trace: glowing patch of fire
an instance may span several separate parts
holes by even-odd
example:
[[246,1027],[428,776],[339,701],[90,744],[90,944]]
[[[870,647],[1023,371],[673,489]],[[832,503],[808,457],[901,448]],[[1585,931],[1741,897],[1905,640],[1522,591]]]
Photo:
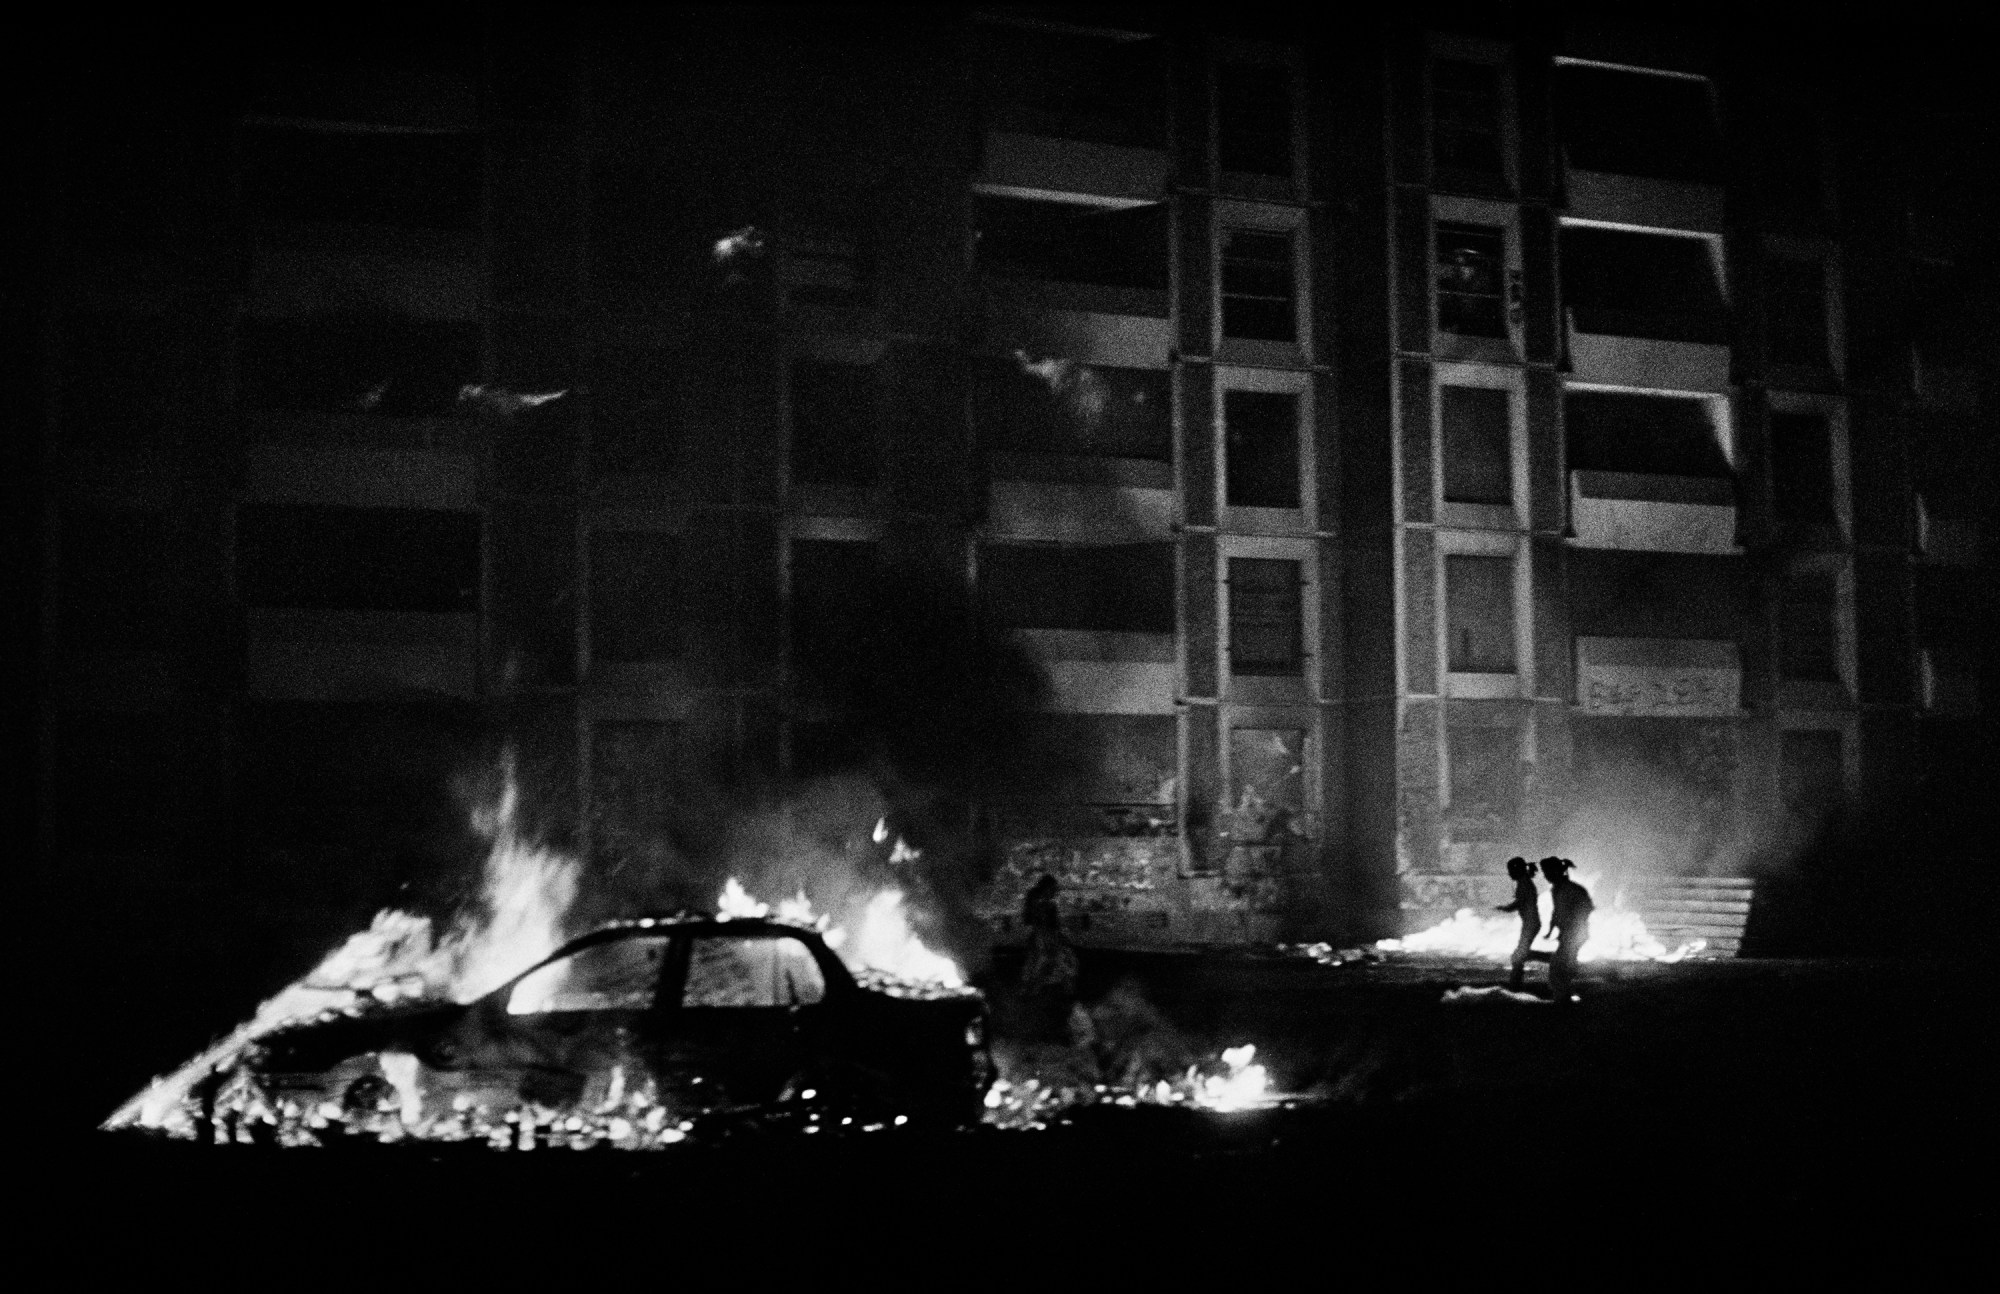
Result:
[[[779,902],[778,919],[820,930],[828,944],[855,973],[878,972],[900,979],[955,988],[965,987],[965,978],[954,960],[927,947],[910,927],[902,890],[883,889],[867,901],[854,928],[829,928],[827,917],[816,914],[804,892]],[[761,918],[771,914],[771,906],[752,897],[737,878],[729,878],[718,900],[718,914],[726,918]]]
[[[1446,921],[1402,938],[1377,941],[1375,948],[1390,952],[1434,953],[1504,962],[1511,958],[1520,930],[1518,919],[1510,914],[1484,913],[1463,907]],[[1670,949],[1648,931],[1641,916],[1626,907],[1620,892],[1609,906],[1597,909],[1590,917],[1590,934],[1579,954],[1579,961],[1649,961],[1673,963],[1704,950],[1707,942],[1697,939]],[[1544,931],[1532,947],[1538,950],[1553,950],[1554,942]],[[1599,885],[1595,877],[1579,875],[1576,880],[1594,893]]]

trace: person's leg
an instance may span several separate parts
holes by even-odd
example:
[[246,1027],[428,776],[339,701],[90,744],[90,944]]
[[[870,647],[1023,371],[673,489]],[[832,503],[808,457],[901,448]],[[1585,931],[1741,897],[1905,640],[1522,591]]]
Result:
[[1571,996],[1571,986],[1574,967],[1574,950],[1567,940],[1561,940],[1550,964],[1549,981],[1554,999],[1558,1002],[1567,1002]]

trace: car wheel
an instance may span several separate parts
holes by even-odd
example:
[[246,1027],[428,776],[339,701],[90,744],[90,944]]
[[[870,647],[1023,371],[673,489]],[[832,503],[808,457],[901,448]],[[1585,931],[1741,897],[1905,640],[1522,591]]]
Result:
[[396,1099],[394,1087],[379,1073],[368,1073],[358,1077],[349,1084],[342,1096],[342,1107],[346,1113],[351,1114],[376,1111],[386,1102]]

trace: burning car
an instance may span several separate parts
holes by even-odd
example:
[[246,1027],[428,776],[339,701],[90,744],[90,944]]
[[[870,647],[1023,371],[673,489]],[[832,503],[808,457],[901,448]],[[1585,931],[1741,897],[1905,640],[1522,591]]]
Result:
[[975,990],[849,970],[813,927],[777,919],[682,915],[620,922],[572,940],[530,968],[469,1003],[381,1002],[274,1030],[247,1047],[233,1066],[215,1070],[199,1099],[211,1118],[220,1104],[239,1106],[246,1086],[269,1108],[314,1111],[331,1120],[394,1110],[411,1131],[436,1121],[527,1108],[591,1113],[643,1110],[688,1124],[762,1111],[957,1123],[976,1121],[993,1077],[984,1000]]

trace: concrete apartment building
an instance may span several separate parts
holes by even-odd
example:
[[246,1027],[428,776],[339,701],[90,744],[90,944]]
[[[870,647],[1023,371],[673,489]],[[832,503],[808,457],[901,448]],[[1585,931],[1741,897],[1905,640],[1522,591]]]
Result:
[[964,808],[997,879],[977,905],[997,926],[1043,869],[1099,939],[1171,943],[1396,934],[1483,900],[1508,854],[1557,851],[1632,874],[1748,876],[1799,851],[1843,798],[1899,791],[1982,750],[1979,617],[1992,328],[1969,304],[1970,229],[1914,148],[1950,125],[1863,115],[1820,68],[1700,32],[1610,27],[1554,9],[1472,8],[1293,31],[1256,19],[1195,25],[1109,11],[693,11],[489,18],[481,28],[277,43],[154,104],[71,102],[59,133],[49,331],[42,865],[86,893],[255,893],[265,913],[376,907],[426,865],[441,811],[410,789],[449,781],[469,731],[497,724],[514,737],[545,835],[613,873],[659,865],[685,787],[806,778],[863,761],[852,693],[812,685],[817,661],[870,649],[871,619],[896,589],[954,587],[1045,674],[1038,739],[1092,756],[1055,794],[990,795]]

